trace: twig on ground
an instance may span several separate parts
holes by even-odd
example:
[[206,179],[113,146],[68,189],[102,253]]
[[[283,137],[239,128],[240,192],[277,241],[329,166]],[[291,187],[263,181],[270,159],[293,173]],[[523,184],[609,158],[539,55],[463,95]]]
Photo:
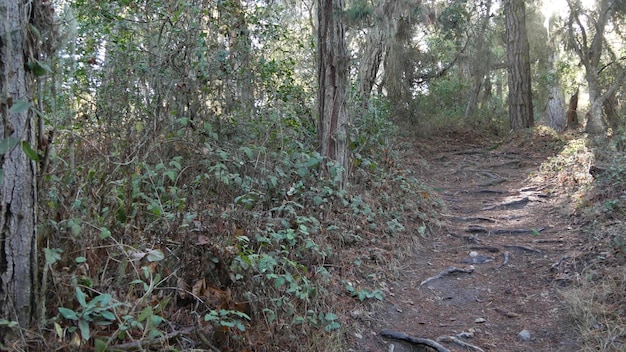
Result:
[[434,349],[439,352],[451,352],[448,349],[436,342],[436,341],[424,338],[420,338],[411,336],[401,333],[394,331],[388,330],[384,330],[380,332],[381,336],[398,340],[401,340],[416,344],[428,346]]
[[455,272],[467,273],[471,273],[475,270],[473,268],[467,269],[462,269],[454,267],[449,267],[437,275],[426,279],[420,283],[420,287],[427,283],[434,280],[438,279]]
[[454,336],[440,336],[437,340],[437,341],[442,342],[452,342],[457,344],[461,346],[462,347],[471,349],[476,351],[483,352],[484,352],[484,350],[478,347],[465,342],[461,340]]

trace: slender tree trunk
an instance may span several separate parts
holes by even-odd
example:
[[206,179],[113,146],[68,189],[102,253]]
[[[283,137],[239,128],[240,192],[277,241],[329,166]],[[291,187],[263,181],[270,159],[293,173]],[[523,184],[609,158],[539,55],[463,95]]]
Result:
[[[27,37],[29,25],[26,21],[31,18],[31,1],[23,0],[0,0],[0,115],[2,119],[0,126],[0,136],[5,147],[0,158],[2,177],[0,184],[0,317],[18,322],[22,328],[29,328],[36,311],[35,296],[36,265],[36,163],[28,157],[21,147],[22,142],[36,150],[35,126],[33,110],[28,107],[32,102],[32,85],[33,77],[25,70],[26,64],[33,56]],[[11,339],[11,331],[0,327],[0,341]],[[7,145],[13,146],[7,149]]]
[[467,119],[474,111],[478,103],[481,90],[484,82],[488,79],[488,75],[491,64],[491,56],[490,47],[486,37],[488,26],[490,20],[491,0],[487,0],[483,5],[484,7],[480,26],[475,36],[475,54],[471,61],[471,66],[472,84],[469,99],[464,114],[464,118]]
[[398,0],[386,0],[377,7],[376,16],[378,20],[377,25],[369,31],[366,44],[363,49],[363,53],[359,67],[358,84],[359,92],[365,107],[367,107],[370,95],[373,88],[381,65],[385,56],[386,48],[390,39],[394,32],[394,28],[393,19],[396,15],[399,7]]
[[578,103],[579,89],[577,89],[575,93],[570,97],[567,113],[567,129],[576,129],[579,125],[578,115],[577,111]]
[[320,154],[334,161],[345,170],[339,175],[342,184],[346,177],[346,173],[349,169],[347,129],[348,119],[346,104],[348,89],[348,56],[345,44],[345,29],[342,16],[344,5],[344,0],[318,0],[318,127],[318,138]]
[[529,57],[529,45],[526,28],[525,17],[525,9],[523,0],[504,0],[504,6],[506,27],[507,47],[509,99],[508,103],[509,109],[509,118],[512,130],[517,130],[532,127],[534,123],[531,86],[530,62]]

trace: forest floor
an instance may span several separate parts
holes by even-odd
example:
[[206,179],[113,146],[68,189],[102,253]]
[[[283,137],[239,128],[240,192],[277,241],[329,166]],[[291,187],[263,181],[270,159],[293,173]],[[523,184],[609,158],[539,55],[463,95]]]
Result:
[[[575,329],[569,321],[560,291],[572,282],[571,261],[584,245],[585,237],[573,214],[572,195],[541,173],[542,165],[564,148],[548,135],[519,136],[502,144],[488,143],[464,136],[439,137],[420,142],[411,141],[414,151],[403,162],[422,180],[438,192],[444,211],[442,224],[422,240],[422,248],[407,256],[395,282],[390,283],[384,300],[367,313],[353,312],[358,328],[350,337],[354,351],[431,351],[420,345],[392,338],[380,331],[389,331],[432,340],[451,351],[579,351]],[[464,346],[452,341],[451,337],[478,348]]]

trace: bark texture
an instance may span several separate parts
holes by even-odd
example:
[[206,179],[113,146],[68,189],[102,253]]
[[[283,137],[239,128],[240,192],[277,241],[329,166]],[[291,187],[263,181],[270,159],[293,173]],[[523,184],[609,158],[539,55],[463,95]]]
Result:
[[[318,133],[319,151],[321,155],[327,157],[342,166],[344,170],[348,171],[348,152],[347,129],[348,119],[346,105],[348,89],[348,56],[345,44],[345,28],[342,13],[344,6],[344,0],[318,0],[318,120]],[[346,176],[344,171],[340,176],[342,181]]]
[[509,118],[512,130],[518,130],[531,127],[534,125],[531,85],[531,78],[529,54],[529,45],[526,28],[524,0],[504,0],[504,6],[506,27],[507,45],[508,77],[509,92],[508,96]]
[[[26,65],[33,57],[32,44],[27,40],[33,2],[25,0],[0,0],[0,96],[0,115],[2,119],[0,126],[0,137],[5,144],[13,145],[0,158],[0,164],[3,176],[0,186],[0,317],[9,320],[17,320],[22,328],[29,328],[35,312],[36,246],[36,163],[28,157],[20,147],[21,143],[26,143],[36,149],[33,111],[24,107],[32,101],[32,77],[25,69]],[[0,340],[9,340],[11,331],[0,328]]]
[[544,114],[544,121],[553,129],[558,132],[562,132],[566,128],[567,124],[567,119],[565,109],[565,104],[559,85],[554,85],[551,89],[551,93],[548,100]]

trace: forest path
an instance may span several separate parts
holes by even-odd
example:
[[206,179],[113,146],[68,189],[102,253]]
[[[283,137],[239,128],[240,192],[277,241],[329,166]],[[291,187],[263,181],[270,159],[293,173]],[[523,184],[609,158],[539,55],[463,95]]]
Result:
[[[481,142],[468,142],[465,138],[442,140],[431,143],[412,143],[416,152],[404,162],[423,180],[437,191],[444,204],[443,225],[422,240],[423,248],[407,259],[396,282],[391,283],[382,306],[372,312],[362,330],[357,335],[355,351],[432,351],[417,345],[382,336],[379,331],[390,330],[413,336],[435,340],[442,336],[451,336],[486,351],[577,351],[576,336],[569,323],[558,290],[569,281],[565,263],[569,255],[582,245],[582,237],[559,190],[548,187],[537,175],[541,164],[559,151],[549,138],[524,136],[500,146],[487,145]],[[440,344],[451,351],[480,351],[443,339]]]

